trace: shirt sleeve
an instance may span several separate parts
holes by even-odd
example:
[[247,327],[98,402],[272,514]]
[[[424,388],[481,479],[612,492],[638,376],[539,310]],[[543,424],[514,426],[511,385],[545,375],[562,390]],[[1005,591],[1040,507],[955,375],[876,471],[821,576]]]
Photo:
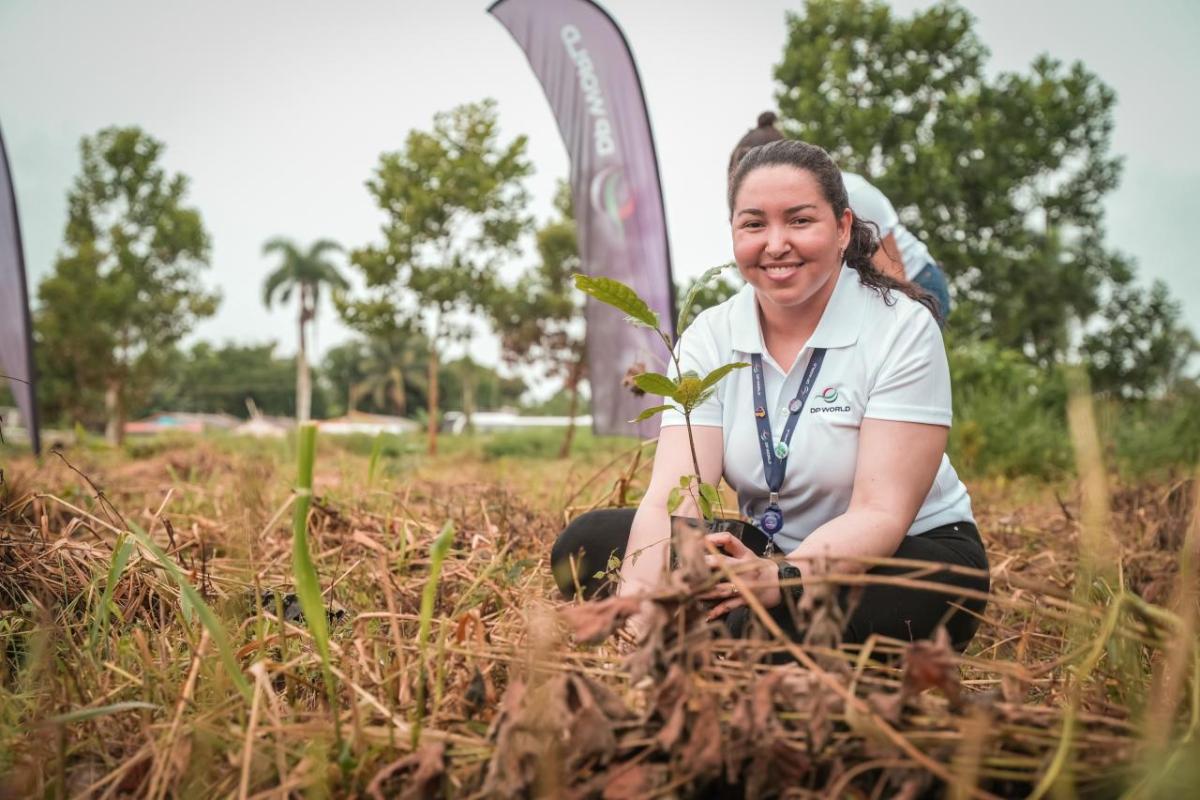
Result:
[[948,362],[941,333],[932,315],[922,307],[898,322],[900,327],[890,346],[884,350],[883,361],[867,400],[864,416],[877,419],[923,423],[950,427],[952,419],[951,385]]
[[[680,361],[680,368],[683,373],[693,371],[702,378],[729,359],[722,360],[711,327],[711,317],[707,309],[683,332],[677,345]],[[723,406],[718,383],[718,391],[714,391],[707,400],[691,411],[691,424],[696,425],[723,427]],[[667,410],[661,416],[661,427],[680,426],[687,424],[681,411]],[[667,373],[676,379],[675,368],[672,362]],[[670,403],[670,399],[664,399],[664,403]]]
[[879,239],[885,237],[894,230],[899,223],[899,217],[894,207],[885,195],[876,187],[861,177],[859,180],[846,180],[850,206],[856,216],[879,227]]

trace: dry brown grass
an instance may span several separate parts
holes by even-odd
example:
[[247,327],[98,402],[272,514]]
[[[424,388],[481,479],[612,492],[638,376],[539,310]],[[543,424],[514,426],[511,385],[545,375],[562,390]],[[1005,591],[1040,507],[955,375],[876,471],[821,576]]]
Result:
[[[292,577],[288,513],[294,470],[275,455],[235,453],[207,442],[138,460],[79,452],[66,455],[108,499],[59,459],[7,463],[0,503],[0,794],[7,796],[486,796],[657,797],[702,795],[723,779],[736,780],[735,796],[849,797],[1022,796],[1050,790],[1096,796],[1170,796],[1171,786],[1197,780],[1194,737],[1199,718],[1193,594],[1179,601],[1177,573],[1195,503],[1194,484],[1180,479],[1113,490],[1108,531],[1120,550],[1117,585],[1093,587],[1087,603],[1075,592],[1080,511],[1073,487],[972,486],[992,565],[993,597],[976,641],[964,657],[938,643],[784,644],[768,635],[748,641],[725,641],[701,621],[690,598],[708,577],[697,571],[652,604],[658,622],[642,643],[604,635],[631,607],[617,602],[562,612],[545,560],[565,511],[636,496],[646,461],[629,453],[611,462],[483,462],[452,455],[386,475],[368,487],[366,460],[322,443],[309,530],[330,609],[341,609],[331,640],[345,747],[337,753],[318,661],[304,625],[260,600],[265,589],[289,591]],[[113,588],[104,636],[93,635],[118,535],[128,525],[142,528],[174,558],[222,621],[253,691],[249,703],[236,691],[205,629],[180,605],[179,590],[149,554],[137,547]],[[444,565],[429,652],[423,730],[416,751],[409,746],[421,659],[416,633],[431,540],[448,520],[456,530],[454,549]],[[772,653],[788,653],[787,665],[769,666]],[[570,632],[601,642],[580,646]]]

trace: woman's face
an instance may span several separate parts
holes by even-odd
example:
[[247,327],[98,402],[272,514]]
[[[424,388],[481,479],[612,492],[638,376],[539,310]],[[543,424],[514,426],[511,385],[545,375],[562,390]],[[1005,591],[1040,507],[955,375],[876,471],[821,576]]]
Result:
[[848,243],[853,214],[848,209],[837,219],[815,176],[806,170],[784,165],[759,167],[746,175],[735,197],[732,222],[734,258],[744,279],[754,286],[761,303],[787,308],[801,306],[815,298],[826,299],[831,293],[841,266],[839,254]]

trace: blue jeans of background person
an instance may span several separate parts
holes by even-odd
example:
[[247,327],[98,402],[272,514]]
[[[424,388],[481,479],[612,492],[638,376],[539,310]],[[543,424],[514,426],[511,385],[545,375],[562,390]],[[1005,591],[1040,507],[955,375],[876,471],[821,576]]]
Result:
[[948,281],[944,273],[936,263],[930,262],[914,277],[912,282],[919,286],[930,294],[938,305],[939,311],[939,326],[943,327],[951,309]]

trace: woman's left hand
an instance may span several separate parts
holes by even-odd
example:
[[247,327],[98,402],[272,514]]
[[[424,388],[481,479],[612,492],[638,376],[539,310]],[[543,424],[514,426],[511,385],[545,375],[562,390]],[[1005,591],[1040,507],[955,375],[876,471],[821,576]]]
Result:
[[[707,534],[706,543],[724,553],[710,553],[705,557],[709,566],[716,568],[723,566],[738,576],[764,607],[769,609],[779,604],[782,598],[778,580],[778,565],[774,560],[758,556],[741,541],[728,532]],[[707,615],[707,620],[713,620],[739,607],[747,605],[745,598],[731,582],[724,581],[704,595],[704,599],[722,600]]]

